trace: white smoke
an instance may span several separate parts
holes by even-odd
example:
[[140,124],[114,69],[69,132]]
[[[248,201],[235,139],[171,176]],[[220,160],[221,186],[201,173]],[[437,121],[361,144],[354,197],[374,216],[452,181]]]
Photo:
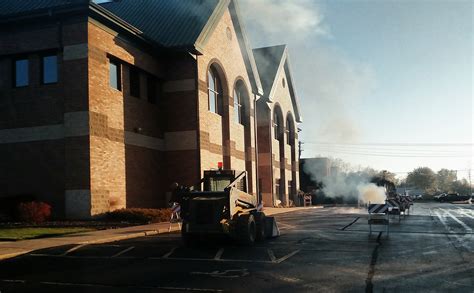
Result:
[[363,202],[364,203],[379,204],[383,204],[385,203],[386,195],[386,191],[384,187],[377,186],[376,184],[370,183],[368,184],[362,184],[358,186],[359,198],[359,200]]
[[240,0],[242,12],[251,41],[252,47],[262,47],[277,44],[288,44],[296,88],[299,97],[304,124],[303,125],[302,140],[308,142],[305,146],[305,154],[316,155],[318,150],[308,143],[314,141],[344,142],[349,143],[357,142],[363,139],[358,122],[363,115],[354,111],[354,106],[362,103],[363,98],[373,91],[376,86],[376,75],[372,67],[366,63],[355,61],[344,52],[334,47],[330,42],[338,37],[333,35],[325,20],[323,7],[316,1],[310,0]]
[[304,172],[310,175],[313,181],[322,183],[322,191],[325,197],[337,199],[338,198],[346,202],[356,201],[364,203],[384,203],[386,198],[386,191],[384,187],[378,186],[370,181],[377,173],[375,170],[368,168],[354,172],[352,167],[346,163],[341,162],[333,159],[327,159],[328,165],[319,160],[306,159],[303,166]]
[[323,19],[323,15],[318,7],[313,0],[241,0],[241,5],[247,22],[251,24],[253,32],[261,36],[268,35],[291,35],[295,37],[302,37],[307,34],[324,35],[329,35],[328,29],[324,24]]

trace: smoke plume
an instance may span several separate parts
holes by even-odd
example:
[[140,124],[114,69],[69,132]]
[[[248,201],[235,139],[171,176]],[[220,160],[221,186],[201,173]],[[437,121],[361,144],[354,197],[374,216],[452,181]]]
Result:
[[[318,1],[308,0],[240,0],[242,12],[251,41],[252,47],[261,47],[279,44],[288,44],[295,84],[299,98],[304,122],[302,136],[302,140],[307,142],[305,149],[305,156],[315,155],[320,151],[308,143],[312,141],[344,142],[349,143],[357,142],[363,140],[358,122],[363,114],[356,111],[364,97],[375,89],[376,84],[375,73],[372,67],[365,63],[355,61],[345,53],[331,45],[331,41],[336,39],[325,21],[324,10]],[[260,72],[263,76],[266,72]]]

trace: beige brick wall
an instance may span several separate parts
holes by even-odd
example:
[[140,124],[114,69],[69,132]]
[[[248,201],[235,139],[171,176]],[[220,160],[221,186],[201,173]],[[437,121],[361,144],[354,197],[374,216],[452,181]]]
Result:
[[[208,133],[212,142],[222,144],[222,133],[224,132],[221,127],[227,124],[221,123],[215,118],[216,114],[209,112],[207,85],[207,72],[210,62],[214,60],[221,65],[224,73],[221,77],[224,90],[224,95],[228,99],[228,117],[222,117],[222,119],[228,119],[228,136],[230,140],[229,147],[232,151],[232,145],[235,145],[236,152],[233,153],[230,159],[231,168],[241,170],[245,170],[245,160],[239,157],[236,153],[245,151],[245,144],[243,127],[234,121],[233,99],[228,96],[233,95],[234,86],[237,80],[242,79],[248,91],[250,91],[250,82],[242,55],[242,53],[234,28],[231,17],[230,12],[226,11],[220,21],[205,47],[203,56],[198,56],[198,78],[202,86],[199,92],[199,123],[200,131]],[[225,148],[222,149],[222,153],[220,154],[204,149],[201,143],[201,170],[211,167],[215,168],[218,161],[222,161],[224,152],[230,152]],[[248,127],[251,133],[250,148],[247,152],[255,149],[254,119],[250,118],[251,121]],[[251,165],[253,170],[251,179],[254,193],[257,182],[255,176],[255,164]],[[249,100],[247,103],[252,113],[253,111],[252,94],[249,92]],[[249,158],[256,157],[250,155]]]

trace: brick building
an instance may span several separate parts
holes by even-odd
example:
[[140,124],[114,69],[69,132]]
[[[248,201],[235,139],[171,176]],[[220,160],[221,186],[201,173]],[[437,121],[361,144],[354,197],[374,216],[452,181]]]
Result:
[[[274,205],[273,193],[286,201],[298,187],[296,123],[301,122],[289,66],[286,47],[272,47],[281,54],[278,61],[265,49],[252,50],[246,36],[237,0],[196,0],[138,0],[102,1],[72,0],[18,1],[0,0],[0,198],[28,194],[52,204],[57,216],[69,218],[86,218],[122,207],[166,207],[171,182],[192,185],[199,181],[203,170],[216,167],[218,162],[224,162],[224,168],[248,171],[250,192],[262,194],[267,205]],[[279,64],[273,75],[268,73],[260,61],[266,59]],[[274,189],[273,182],[281,178],[280,189]],[[275,131],[279,132],[278,141],[272,136]],[[284,132],[288,138],[282,146]],[[268,163],[270,152],[274,158]]]

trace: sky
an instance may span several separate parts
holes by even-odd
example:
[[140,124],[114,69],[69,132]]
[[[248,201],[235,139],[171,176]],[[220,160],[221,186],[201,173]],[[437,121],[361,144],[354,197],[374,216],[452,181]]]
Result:
[[292,70],[303,117],[301,139],[304,143],[302,157],[329,156],[343,159],[356,168],[360,166],[397,172],[401,178],[418,166],[427,166],[436,171],[442,168],[458,170],[458,178],[467,177],[467,170],[473,168],[474,137],[473,68],[473,0],[401,0],[397,1],[379,0],[368,1],[356,0],[240,0],[241,9],[252,46],[259,47],[282,44],[288,44]]

